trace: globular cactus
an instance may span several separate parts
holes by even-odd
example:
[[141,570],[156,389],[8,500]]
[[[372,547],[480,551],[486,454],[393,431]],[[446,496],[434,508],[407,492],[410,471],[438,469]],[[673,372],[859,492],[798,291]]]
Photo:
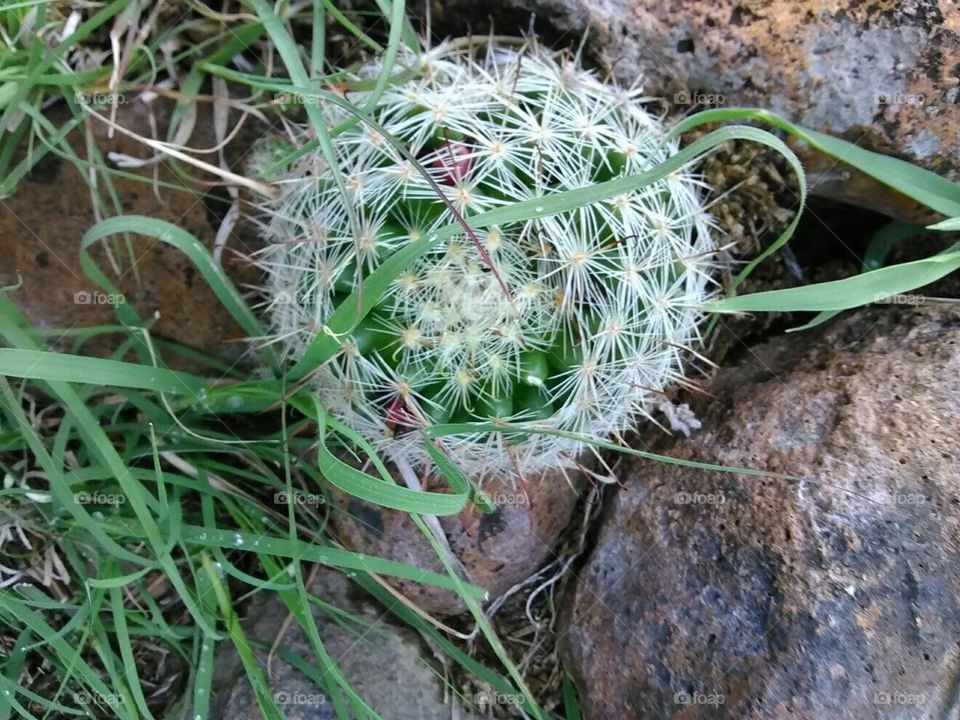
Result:
[[[539,470],[572,462],[584,444],[569,433],[602,440],[627,429],[660,402],[665,387],[683,378],[684,361],[690,359],[717,265],[702,183],[690,172],[679,172],[620,197],[551,215],[536,206],[529,218],[441,241],[399,275],[351,337],[342,337],[341,352],[316,373],[313,387],[327,410],[362,434],[386,457],[421,470],[430,464],[418,428],[437,423],[495,421],[567,434],[477,432],[443,439],[443,449],[474,477]],[[399,248],[455,221],[437,188],[467,221],[482,211],[652,169],[676,151],[676,144],[664,142],[662,125],[638,104],[639,93],[599,81],[593,74],[534,45],[455,49],[448,44],[404,61],[416,69],[411,79],[388,88],[372,112],[374,119],[418,159],[412,164],[381,134],[360,122],[332,139],[343,184],[339,185],[319,149],[300,159],[284,174],[280,197],[268,207],[265,253],[272,332],[290,357],[299,357],[337,306],[373,270]],[[340,108],[325,106],[331,128],[351,118]],[[376,62],[361,69],[355,79],[368,81],[382,70]],[[367,95],[359,90],[348,97],[362,107]]]

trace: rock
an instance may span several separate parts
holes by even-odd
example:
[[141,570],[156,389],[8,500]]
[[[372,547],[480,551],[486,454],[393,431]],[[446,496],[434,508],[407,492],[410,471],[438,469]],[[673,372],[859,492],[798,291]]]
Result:
[[[96,222],[89,188],[74,166],[50,153],[18,184],[15,195],[0,201],[0,254],[5,258],[0,273],[0,285],[23,284],[10,296],[38,328],[68,328],[116,323],[113,301],[83,273],[78,262],[81,235]],[[245,349],[244,336],[184,253],[151,237],[131,236],[129,251],[122,236],[115,237],[110,248],[119,270],[119,280],[102,245],[91,253],[96,262],[118,283],[123,301],[132,304],[146,323],[158,311],[160,318],[152,327],[155,335],[219,357],[228,362],[236,361]],[[228,204],[218,200],[220,188],[206,192],[185,186],[179,191],[152,187],[153,167],[125,171],[141,175],[142,181],[111,175],[120,209],[109,214],[140,214],[169,221],[193,234],[210,250]],[[158,127],[155,132],[162,137],[173,105],[158,99],[149,105],[137,100],[119,105],[117,123],[145,136],[151,136],[151,112]],[[108,139],[105,126],[91,120],[90,128],[101,153],[116,151],[136,157],[148,157],[143,146],[119,133]],[[255,283],[259,273],[228,250],[222,256],[225,268],[237,284]],[[226,246],[248,255],[259,243],[248,226],[240,223]],[[204,148],[216,145],[208,118],[201,112],[191,146]],[[101,336],[83,347],[86,353],[107,353],[116,346],[116,337]],[[80,157],[86,156],[83,135],[75,132],[67,138]],[[160,182],[184,183],[163,165],[158,169]],[[237,165],[242,164],[236,141],[227,154]],[[71,343],[50,338],[59,349],[71,350]],[[102,176],[98,181],[103,196],[107,197]]]
[[[503,0],[480,6],[464,0],[433,4],[433,24],[444,32],[485,32],[492,22],[498,33],[516,33],[532,25],[550,39],[566,42],[587,34],[586,54],[625,85],[641,81],[647,94],[665,98],[683,112],[699,106],[763,107],[809,127],[842,136],[866,148],[898,156],[953,179],[960,177],[960,17],[956,0],[909,0],[905,2],[827,3],[817,0],[679,0],[667,4],[656,0]],[[918,218],[917,207],[900,199],[888,206],[892,193],[872,181],[861,187],[861,177],[846,178],[847,169],[831,159],[805,152],[804,158],[813,171],[812,190],[908,219]]]
[[[386,720],[413,718],[425,720],[450,720],[455,709],[444,698],[441,681],[429,665],[416,632],[390,621],[382,608],[367,598],[337,571],[321,569],[307,590],[322,600],[355,617],[359,622],[343,619],[334,620],[319,609],[314,609],[314,618],[324,646],[356,693]],[[333,703],[319,687],[276,654],[268,665],[267,651],[259,650],[257,656],[273,697],[287,720],[332,720],[337,717]],[[246,632],[249,639],[270,645],[282,634],[279,646],[311,663],[316,663],[313,648],[295,620],[285,627],[288,610],[274,593],[260,593],[248,613]],[[210,717],[226,720],[263,718],[235,650],[229,652],[217,658],[215,673],[219,686]]]
[[793,474],[799,481],[717,473],[638,461],[620,474],[624,484],[611,503],[597,543],[564,610],[562,652],[589,718],[690,719],[706,718],[818,720],[841,717],[849,720],[956,718],[960,710],[960,457],[960,310],[868,309],[832,324],[818,336],[796,334],[753,348],[745,364],[720,373],[710,390],[719,398],[701,411],[705,430],[667,451],[679,458]]
[[[494,513],[484,514],[472,506],[456,516],[439,518],[449,543],[471,582],[486,588],[493,599],[536,571],[548,557],[570,520],[582,485],[582,474],[577,471],[563,473],[556,471],[527,479],[525,485],[510,479],[492,479],[484,483],[484,490],[498,507]],[[355,551],[403,562],[425,569],[443,572],[443,568],[433,549],[407,514],[372,505],[334,490],[334,509],[330,517],[334,533],[346,546]],[[392,578],[392,583],[419,606],[429,612],[445,615],[459,614],[467,610],[462,600],[451,591]]]

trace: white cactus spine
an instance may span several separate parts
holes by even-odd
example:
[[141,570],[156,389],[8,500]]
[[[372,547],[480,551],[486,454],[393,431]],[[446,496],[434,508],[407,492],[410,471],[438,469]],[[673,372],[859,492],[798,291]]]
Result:
[[[477,231],[495,272],[465,233],[436,245],[398,277],[355,337],[344,338],[340,353],[317,372],[313,387],[328,410],[364,435],[385,456],[421,469],[428,465],[419,426],[453,420],[482,421],[491,415],[511,424],[606,439],[648,415],[664,388],[681,379],[688,352],[698,342],[702,303],[710,297],[717,263],[700,181],[688,171],[678,173],[618,198],[551,215],[539,211],[524,221]],[[300,356],[352,285],[403,244],[429,235],[454,219],[436,195],[435,184],[466,219],[486,210],[650,169],[677,151],[676,144],[663,142],[661,124],[638,105],[639,93],[602,83],[592,74],[537,47],[455,50],[442,46],[407,62],[419,69],[417,78],[387,89],[374,112],[377,121],[412,152],[435,181],[431,184],[378,133],[360,125],[335,137],[335,149],[349,197],[343,198],[318,150],[288,172],[265,223],[267,276],[273,336],[292,359]],[[521,437],[485,431],[443,439],[444,450],[478,479],[497,473],[531,472],[572,461],[583,446],[581,440],[533,433]],[[327,108],[331,128],[349,117],[332,106]],[[359,78],[374,78],[381,68],[375,63],[361,69]],[[349,95],[362,106],[364,92]]]

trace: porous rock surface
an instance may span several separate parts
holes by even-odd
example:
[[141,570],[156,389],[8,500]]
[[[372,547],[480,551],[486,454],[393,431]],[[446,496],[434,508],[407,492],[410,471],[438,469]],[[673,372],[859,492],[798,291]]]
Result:
[[636,463],[620,473],[624,484],[612,503],[594,549],[564,610],[562,651],[589,718],[799,720],[957,718],[960,666],[960,311],[889,308],[865,310],[831,325],[816,338],[809,333],[783,337],[751,349],[742,365],[720,373],[710,389],[718,399],[700,407],[705,429],[665,451],[680,458],[784,473],[798,480],[717,473],[649,462]]
[[[826,0],[500,0],[480,6],[467,0],[433,3],[432,22],[443,33],[484,32],[492,25],[497,32],[511,34],[532,27],[557,44],[573,44],[586,35],[586,55],[625,85],[640,82],[649,95],[664,98],[677,109],[688,112],[705,106],[766,108],[814,129],[841,135],[865,148],[896,155],[953,179],[960,177],[960,5],[954,0],[920,0],[861,2]],[[811,190],[905,218],[917,215],[917,209],[877,193],[877,187],[828,158],[806,151],[802,156],[812,175]]]

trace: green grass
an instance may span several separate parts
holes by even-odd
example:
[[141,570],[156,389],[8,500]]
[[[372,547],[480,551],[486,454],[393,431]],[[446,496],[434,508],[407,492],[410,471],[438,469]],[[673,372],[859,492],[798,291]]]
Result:
[[[45,342],[59,330],[33,328],[0,289],[0,470],[9,480],[0,491],[0,523],[24,533],[32,548],[11,540],[0,550],[0,564],[23,571],[47,567],[57,577],[47,583],[13,584],[0,591],[0,717],[206,717],[210,701],[213,660],[229,646],[235,647],[265,717],[282,718],[239,619],[241,606],[256,592],[276,593],[310,642],[312,657],[290,658],[328,694],[338,717],[375,717],[326,651],[310,610],[324,605],[306,588],[305,567],[317,563],[342,570],[468,674],[500,693],[520,696],[530,717],[547,718],[482,608],[484,590],[465,581],[438,544],[424,517],[456,514],[474,502],[484,511],[492,509],[465,473],[444,456],[437,439],[478,425],[431,427],[423,440],[449,486],[447,492],[418,492],[398,485],[361,437],[321,411],[303,383],[336,350],[335,336],[355,328],[398,273],[430,247],[428,239],[406,246],[365,279],[361,289],[342,304],[299,365],[282,369],[269,347],[258,352],[263,377],[247,378],[213,359],[190,353],[201,368],[193,375],[168,369],[180,349],[150,336],[149,324],[128,305],[117,305],[117,324],[72,330],[74,354],[48,352]],[[6,5],[0,15],[5,43],[0,55],[0,113],[9,131],[0,147],[0,197],[9,194],[46,153],[55,153],[76,166],[104,219],[80,238],[82,271],[105,292],[117,292],[113,279],[131,235],[152,237],[181,251],[241,328],[253,338],[263,334],[257,316],[204,246],[185,230],[158,219],[123,215],[111,180],[122,173],[96,155],[81,159],[64,139],[93,111],[77,101],[77,93],[106,87],[112,67],[78,73],[63,63],[71,51],[109,32],[127,3],[105,3],[62,42],[17,34],[30,10],[45,22],[54,4],[37,0]],[[329,3],[317,0],[298,17],[279,16],[273,3],[249,0],[242,15],[201,42],[187,42],[175,55],[183,74],[169,140],[190,124],[192,100],[216,76],[245,84],[266,111],[273,93],[286,92],[342,104],[344,100],[326,91],[326,19],[329,14],[363,46],[387,57],[384,73],[373,82],[371,100],[408,70],[395,66],[401,44],[417,42],[400,2],[379,2],[387,33],[372,38]],[[737,297],[736,286],[762,260],[790,241],[800,212],[766,252],[746,266],[728,297],[708,307],[719,312],[820,311],[819,319],[874,301],[878,295],[908,293],[960,268],[960,247],[911,263],[880,268],[887,251],[879,244],[864,272],[847,280]],[[442,574],[344,550],[329,536],[322,516],[269,502],[275,492],[328,492],[331,487],[383,506],[407,512],[445,565]],[[700,112],[674,128],[676,136],[704,123],[755,122],[786,132],[881,180],[949,219],[932,229],[948,232],[960,228],[960,187],[921,169],[796,126],[760,109]],[[737,123],[715,129],[651,172],[483,213],[469,219],[472,228],[513,221],[574,208],[654,182],[731,140],[761,143],[783,154],[800,180],[801,208],[807,194],[801,164],[777,135]],[[387,594],[378,578],[403,578],[455,591],[462,597],[496,666],[482,665],[453,637]],[[185,37],[186,21],[145,37],[113,92],[151,82],[162,41]],[[152,703],[149,688],[158,647],[185,678],[176,692]],[[83,356],[84,342],[120,330],[126,339],[110,359]],[[237,52],[262,53],[269,45],[280,62],[241,73],[228,65]],[[725,472],[771,475],[762,471],[682,461],[598,442],[603,449]],[[330,138],[344,128],[327,128],[313,103],[304,105],[321,150],[332,156]],[[69,119],[54,127],[43,110],[55,98],[70,111]],[[97,266],[89,250],[108,241],[114,251],[111,268]],[[564,717],[580,716],[573,686],[563,684]],[[342,461],[344,449],[373,460],[369,474]],[[185,184],[196,170],[172,158],[168,162]],[[312,27],[306,46],[296,44],[292,28]],[[369,122],[370,104],[350,109],[356,122]],[[432,242],[462,231],[460,222],[450,222]],[[347,623],[363,624],[327,606],[324,611]],[[44,666],[44,672],[25,684],[26,672]],[[508,426],[489,425],[489,432],[512,432]]]

